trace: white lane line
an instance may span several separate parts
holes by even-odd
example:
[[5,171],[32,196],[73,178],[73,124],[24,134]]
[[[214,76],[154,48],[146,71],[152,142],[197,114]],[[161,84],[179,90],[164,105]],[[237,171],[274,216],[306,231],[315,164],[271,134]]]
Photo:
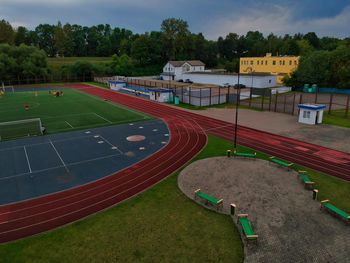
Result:
[[95,113],[94,112],[95,115],[104,120],[110,123],[112,123],[112,122],[105,118]]
[[205,131],[208,131],[221,129],[231,127],[233,127],[233,124],[227,124],[229,125],[225,125],[211,128],[207,129],[203,130]]
[[106,139],[102,136],[100,135],[99,135],[101,139],[102,139],[112,147],[112,149],[116,149],[118,151],[122,154],[124,153],[116,146],[111,143]]
[[62,158],[58,152],[55,146],[54,145],[51,140],[50,141],[49,139],[50,143],[58,156],[61,161],[67,172],[69,172],[69,170]]
[[71,128],[74,128],[69,122],[65,121]]
[[26,148],[27,147],[23,146],[26,158],[30,173],[32,173],[32,171],[28,156],[26,149]]

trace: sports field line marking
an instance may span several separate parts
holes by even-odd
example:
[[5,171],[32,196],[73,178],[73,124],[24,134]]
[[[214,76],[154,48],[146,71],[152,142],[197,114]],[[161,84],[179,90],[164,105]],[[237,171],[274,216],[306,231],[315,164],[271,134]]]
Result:
[[[114,154],[112,155],[108,155],[91,159],[80,161],[78,162],[70,163],[66,166],[72,166],[81,164],[95,161],[109,158],[122,155],[123,154]],[[56,166],[44,169],[34,171],[33,174],[48,171],[53,170],[59,168],[65,168],[65,166],[61,165],[57,166]],[[9,179],[26,175],[31,173],[22,173],[18,174],[0,178],[0,181],[7,179]]]
[[58,152],[55,146],[54,145],[51,140],[50,141],[49,139],[50,143],[58,156],[61,161],[67,172],[69,172],[69,170],[62,158]]
[[111,146],[116,148],[122,155],[124,153],[116,146],[109,142],[109,141],[99,134],[99,137]]
[[[90,94],[83,92],[82,92],[78,90],[79,93],[85,94],[85,95],[101,102],[106,102],[111,105],[118,108],[121,108],[127,111],[134,113],[138,115],[144,116],[143,119],[150,119],[152,118],[138,111],[134,110],[131,109],[123,105],[116,102],[106,101],[104,101],[100,98]],[[92,88],[94,88],[93,86]]]
[[110,123],[112,123],[112,122],[105,118],[96,113],[92,113],[94,114],[100,118]]
[[26,149],[26,146],[23,146],[23,147],[25,154],[28,166],[30,173],[32,173],[32,171],[30,163]]
[[72,128],[74,128],[68,121],[64,121]]

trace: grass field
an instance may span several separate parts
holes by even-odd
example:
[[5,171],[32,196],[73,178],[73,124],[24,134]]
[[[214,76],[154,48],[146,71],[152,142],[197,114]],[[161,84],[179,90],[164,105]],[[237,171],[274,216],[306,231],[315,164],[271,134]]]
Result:
[[110,57],[59,57],[55,58],[48,58],[48,65],[53,68],[58,68],[64,65],[68,65],[73,64],[78,61],[89,62],[93,64],[102,64],[108,62],[109,62],[113,59]]
[[[0,98],[0,122],[4,122],[36,118],[40,118],[44,127],[46,128],[47,133],[53,133],[76,130],[86,128],[105,126],[142,120],[151,118],[142,114],[102,100],[98,98],[88,95],[72,89],[62,89],[64,96],[56,97],[49,95],[49,91],[43,91],[37,92],[37,97],[34,92],[24,92],[6,93],[6,95]],[[20,137],[20,135],[26,135],[25,127],[19,126],[5,139]],[[24,104],[29,104],[29,110],[24,110]]]
[[348,118],[345,117],[345,110],[333,110],[330,115],[328,112],[325,112],[323,118],[323,123],[333,125],[339,126],[347,128],[350,128],[350,111],[349,109]]

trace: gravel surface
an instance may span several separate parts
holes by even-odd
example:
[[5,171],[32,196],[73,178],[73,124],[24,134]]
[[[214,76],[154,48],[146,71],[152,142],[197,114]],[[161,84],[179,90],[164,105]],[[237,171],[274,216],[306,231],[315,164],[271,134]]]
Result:
[[[248,213],[254,229],[259,236],[257,245],[246,246],[246,253],[245,262],[350,262],[350,227],[342,221],[325,212],[320,210],[320,203],[312,200],[312,192],[305,189],[299,180],[295,171],[289,171],[263,160],[257,160],[221,157],[215,157],[194,162],[183,170],[178,178],[178,184],[181,190],[190,198],[194,199],[194,191],[199,188],[204,192],[219,199],[224,198],[224,204],[221,212],[229,214],[229,204],[234,203],[237,207],[236,213]],[[236,222],[236,215],[232,218]],[[216,210],[213,206],[209,209]],[[196,201],[204,205],[204,202]]]

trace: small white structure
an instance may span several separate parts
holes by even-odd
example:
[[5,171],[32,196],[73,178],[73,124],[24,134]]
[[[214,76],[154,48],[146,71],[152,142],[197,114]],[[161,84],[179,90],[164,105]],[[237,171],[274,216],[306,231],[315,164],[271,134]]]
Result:
[[299,109],[299,117],[298,121],[301,123],[312,125],[318,124],[322,123],[323,116],[323,112],[326,107],[325,105],[317,104],[300,104],[298,105]]
[[161,78],[164,80],[169,80],[169,78],[172,80],[181,80],[179,79],[185,80],[183,77],[183,73],[190,72],[204,72],[205,70],[205,65],[202,61],[198,60],[192,60],[190,61],[169,61],[163,68],[163,73],[161,73]]
[[150,100],[152,100],[164,103],[165,102],[171,102],[174,100],[173,95],[173,91],[169,89],[150,89],[149,92]]
[[121,81],[109,80],[108,83],[111,90],[117,90],[115,91],[121,90],[121,89],[126,87],[127,86],[127,82],[123,81]]

